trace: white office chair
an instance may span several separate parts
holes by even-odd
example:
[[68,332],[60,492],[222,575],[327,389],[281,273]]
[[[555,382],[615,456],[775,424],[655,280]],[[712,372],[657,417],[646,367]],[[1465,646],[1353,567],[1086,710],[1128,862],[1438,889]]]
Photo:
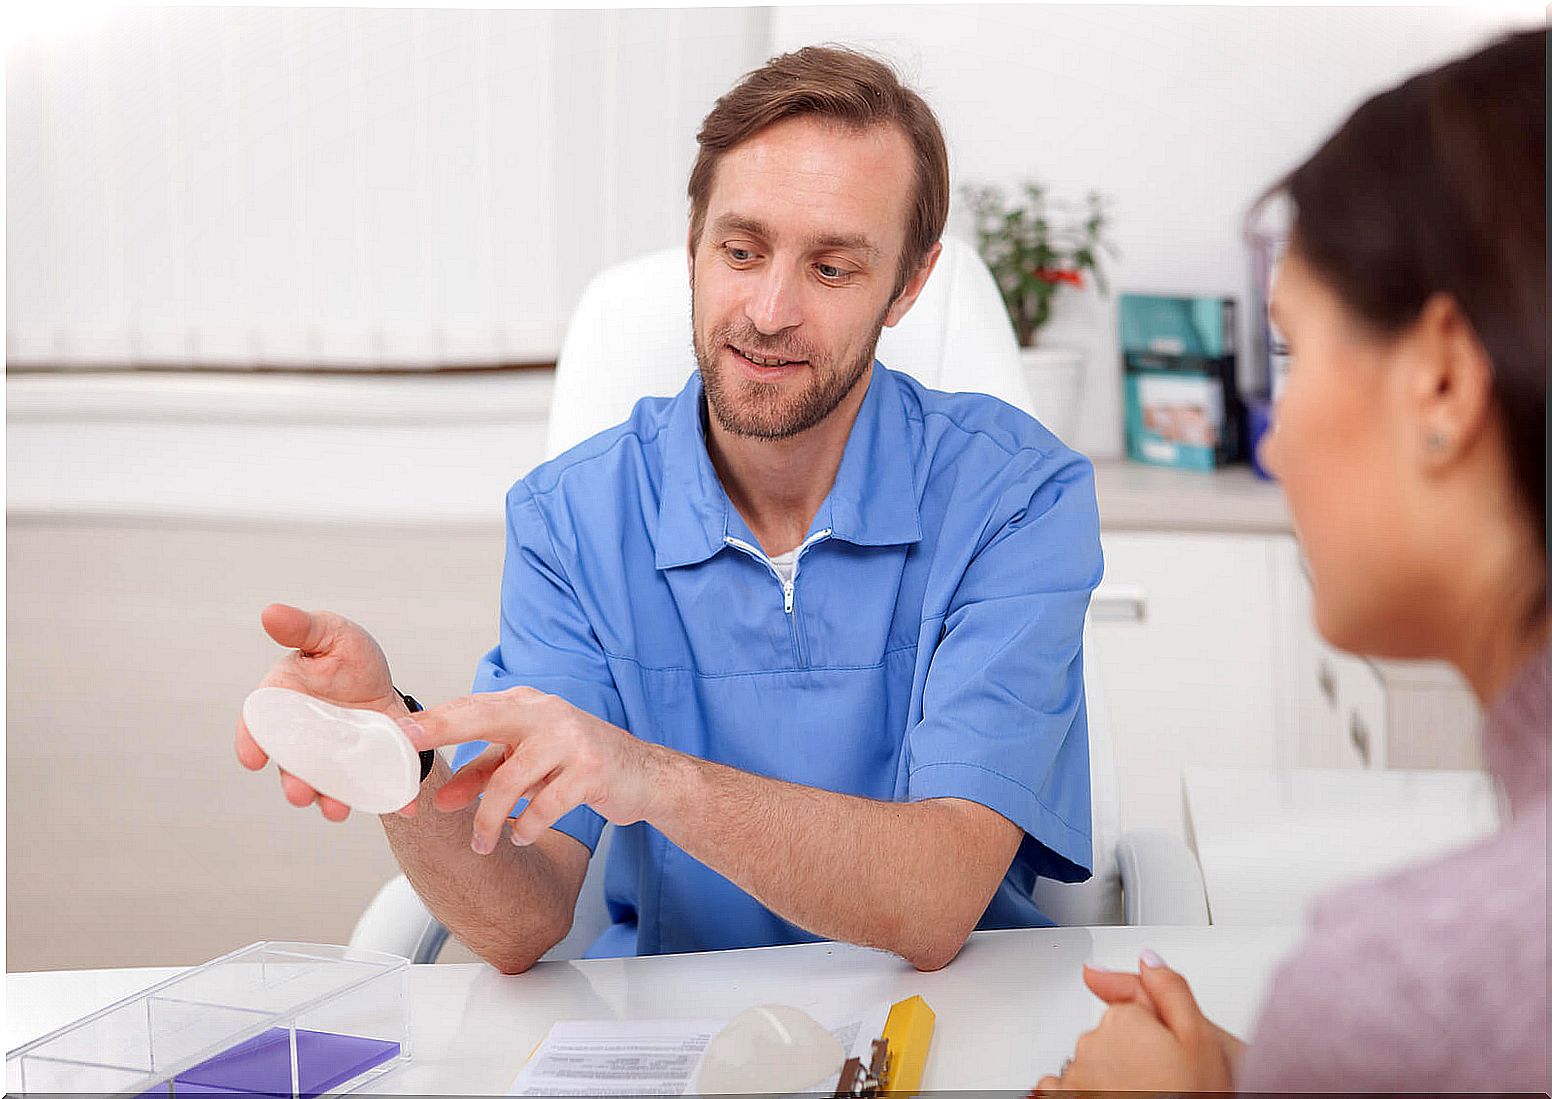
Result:
[[[690,292],[685,250],[675,247],[621,263],[598,274],[583,292],[571,321],[557,366],[546,448],[548,458],[625,419],[642,396],[677,394],[695,368],[690,321]],[[1207,924],[1207,912],[1196,862],[1181,840],[1164,831],[1119,835],[1119,798],[1102,686],[1091,668],[1086,676],[1090,726],[1095,875],[1086,883],[1066,884],[1041,879],[1034,894],[1042,909],[1063,925],[1141,924]],[[876,352],[880,361],[936,389],[988,393],[1036,416],[1021,369],[1015,337],[993,278],[972,247],[945,237],[940,262],[914,307],[894,329],[885,329]],[[405,882],[386,885],[358,923],[351,944],[430,961],[442,944],[427,927],[434,922]],[[571,933],[546,958],[576,958],[608,925],[601,893],[602,845],[593,858]]]
[[[624,421],[638,398],[676,395],[695,368],[690,319],[690,291],[685,249],[671,248],[618,264],[595,277],[582,294],[569,325],[557,367],[545,456],[553,457],[602,430]],[[946,237],[938,265],[912,310],[896,327],[884,330],[876,353],[880,361],[936,389],[988,393],[1036,416],[1020,366],[1016,339],[991,275],[972,247]]]
[[[435,962],[450,935],[446,927],[434,918],[403,875],[397,875],[380,889],[354,926],[349,946],[384,952],[407,958],[416,964]],[[614,829],[607,825],[598,842],[576,904],[573,926],[567,936],[548,951],[541,960],[572,960],[580,957],[609,925],[602,886]]]
[[1106,684],[1097,662],[1086,661],[1084,670],[1090,762],[1093,874],[1086,882],[1065,883],[1043,878],[1038,880],[1032,894],[1041,910],[1061,926],[1150,925],[1207,926],[1209,910],[1198,860],[1179,835],[1160,829],[1135,829],[1122,833],[1120,826],[1120,799]]

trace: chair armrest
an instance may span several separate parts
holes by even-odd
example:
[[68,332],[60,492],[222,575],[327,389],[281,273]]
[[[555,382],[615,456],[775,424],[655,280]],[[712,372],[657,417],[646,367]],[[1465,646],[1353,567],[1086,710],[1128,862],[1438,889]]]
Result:
[[1160,829],[1139,829],[1124,834],[1117,845],[1116,856],[1120,871],[1124,923],[1129,926],[1158,925],[1205,926],[1210,923],[1204,884],[1197,859],[1178,836]]
[[349,942],[350,947],[384,952],[407,958],[414,963],[430,963],[435,961],[448,937],[448,930],[431,915],[404,875],[398,875],[384,885],[356,923]]

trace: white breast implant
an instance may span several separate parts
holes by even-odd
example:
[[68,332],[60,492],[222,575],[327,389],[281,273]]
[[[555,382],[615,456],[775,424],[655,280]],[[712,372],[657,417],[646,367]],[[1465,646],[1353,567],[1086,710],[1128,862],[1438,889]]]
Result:
[[701,1096],[763,1093],[771,1096],[800,1092],[840,1072],[846,1055],[841,1043],[810,1016],[797,1008],[783,1005],[767,1005],[750,1008],[736,1016],[707,1044],[694,1090]]
[[419,757],[405,734],[393,719],[375,711],[342,707],[285,688],[265,687],[253,691],[243,702],[243,719],[254,740],[280,768],[294,775],[318,791],[359,811],[381,814],[397,811],[416,798],[420,777]]

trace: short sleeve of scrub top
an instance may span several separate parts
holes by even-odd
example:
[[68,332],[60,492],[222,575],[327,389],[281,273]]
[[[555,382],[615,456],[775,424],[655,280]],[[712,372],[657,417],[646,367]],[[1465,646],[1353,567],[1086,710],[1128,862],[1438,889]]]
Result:
[[1102,572],[1090,463],[1079,458],[1044,477],[1015,478],[997,508],[1002,521],[988,531],[950,599],[923,689],[921,720],[907,731],[907,800],[955,796],[985,805],[1020,826],[1027,833],[1019,855],[1034,873],[1070,882],[1086,878],[1092,864],[1089,784],[1081,640],[1089,597]]
[[[626,727],[626,715],[602,650],[575,597],[530,489],[521,481],[507,495],[507,542],[502,585],[500,643],[481,659],[474,682],[474,692],[502,691],[522,684],[555,695],[616,726]],[[556,821],[554,827],[594,849],[606,822],[596,811],[581,805]],[[451,765],[457,771],[486,748],[482,741],[458,746]],[[512,813],[520,812],[526,802],[520,801]],[[523,669],[519,680],[513,669]]]

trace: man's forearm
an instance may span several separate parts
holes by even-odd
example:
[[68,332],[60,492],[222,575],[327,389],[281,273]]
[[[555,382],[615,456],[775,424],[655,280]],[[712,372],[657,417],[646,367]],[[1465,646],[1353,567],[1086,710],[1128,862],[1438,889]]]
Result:
[[982,806],[947,798],[905,804],[874,801],[769,779],[663,749],[670,776],[646,819],[676,845],[745,890],[778,915],[820,936],[891,950],[921,969],[939,969],[957,953],[1010,864],[1022,834],[1016,825]]
[[[434,916],[477,955],[507,973],[524,971],[566,934],[570,926],[575,898],[546,850],[538,845],[522,848],[503,842],[488,857],[475,854],[470,848],[474,808],[444,814],[432,804],[434,795],[452,776],[448,765],[439,756],[432,773],[422,785],[413,818],[390,814],[381,818],[392,849],[404,873]],[[573,842],[557,833],[558,842]]]

